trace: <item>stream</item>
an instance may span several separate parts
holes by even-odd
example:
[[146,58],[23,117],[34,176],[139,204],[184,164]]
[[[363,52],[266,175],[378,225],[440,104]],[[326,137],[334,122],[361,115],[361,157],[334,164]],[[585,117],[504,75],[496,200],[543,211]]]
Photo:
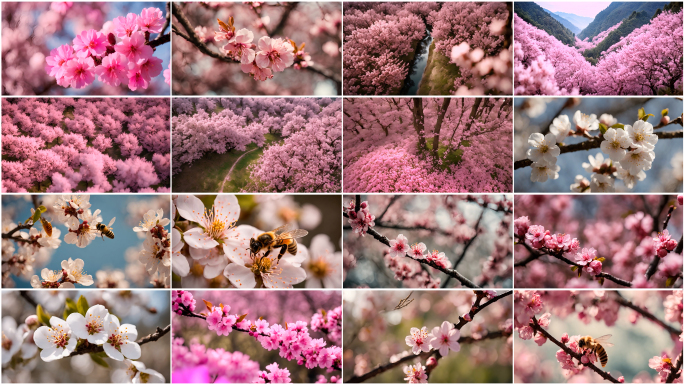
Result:
[[418,43],[415,56],[411,66],[410,66],[408,74],[401,92],[402,95],[416,95],[423,75],[427,65],[429,53],[429,48],[433,40],[429,27],[426,31],[426,36]]

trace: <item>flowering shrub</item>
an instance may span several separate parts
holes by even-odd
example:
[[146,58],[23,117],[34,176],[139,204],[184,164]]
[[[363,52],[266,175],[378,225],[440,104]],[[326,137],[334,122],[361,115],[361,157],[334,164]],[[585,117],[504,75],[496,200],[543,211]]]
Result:
[[3,41],[3,93],[15,95],[34,94],[168,94],[170,83],[160,76],[169,62],[170,56],[169,42],[170,36],[166,31],[168,21],[164,3],[154,3],[150,6],[140,3],[123,6],[112,3],[82,4],[62,1],[59,6],[52,7],[50,3],[8,3],[3,5],[3,28],[9,38]]
[[[170,219],[164,217],[164,209],[168,209],[169,197],[123,199],[115,196],[96,196],[91,200],[91,195],[28,195],[26,200],[8,196],[3,197],[2,287],[13,287],[16,283],[25,286],[27,279],[33,288],[73,288],[77,285],[101,288],[128,288],[131,283],[139,287],[153,286],[159,288],[169,286],[171,241],[167,227]],[[129,212],[115,227],[115,218],[108,215],[117,209],[119,213]],[[93,258],[93,253],[104,252],[109,257]],[[85,271],[89,268],[101,268],[92,276]],[[111,270],[112,266],[125,267],[126,273],[119,269]],[[33,203],[29,211],[28,200]],[[65,225],[61,231],[58,224]],[[128,224],[128,234],[124,229]],[[53,254],[57,260],[52,261]]]
[[[327,3],[317,6],[312,4],[294,3],[275,4],[259,2],[255,3],[215,4],[206,7],[190,3],[180,3],[174,10],[173,29],[177,38],[173,40],[174,52],[179,52],[178,58],[174,60],[174,92],[184,94],[315,94],[339,94],[340,70],[340,40],[341,16],[339,3]],[[217,78],[216,72],[221,72],[221,79],[229,78],[235,79],[228,83]]]
[[[422,291],[406,293],[387,291],[344,291],[344,335],[358,335],[347,342],[345,338],[344,368],[345,382],[399,382],[402,378],[410,383],[443,382],[465,381],[510,382],[512,347],[512,291],[450,291],[428,292]],[[397,367],[403,367],[403,376],[401,370]]]
[[515,197],[516,217],[514,222],[515,252],[515,284],[519,287],[552,287],[569,288],[630,287],[636,288],[681,287],[682,252],[681,243],[682,222],[681,205],[681,196],[602,196],[598,197],[582,196],[552,196],[531,195]]
[[[194,168],[182,167],[211,153],[223,154],[229,151],[256,151],[262,155],[250,164],[246,180],[237,180],[244,183],[243,191],[254,192],[335,192],[341,190],[341,159],[342,155],[341,128],[341,100],[304,98],[290,99],[265,99],[235,98],[203,99],[174,99],[174,111],[178,116],[173,116],[174,174],[196,172]],[[225,179],[236,177],[231,175],[237,163],[242,157],[238,157]],[[225,185],[224,181],[214,187],[222,192]],[[191,190],[180,181],[177,187]],[[267,146],[267,137],[274,142]]]
[[[502,286],[510,283],[511,269],[510,227],[512,218],[512,204],[510,196],[477,195],[463,196],[368,196],[368,201],[362,201],[361,196],[344,196],[345,240],[345,286],[435,288],[453,286],[455,282],[450,284],[452,278],[467,287],[490,286]],[[471,280],[459,273],[457,269],[475,277]],[[436,277],[437,271],[442,272],[444,276]],[[383,261],[387,269],[379,268]]]
[[74,191],[95,192],[166,192],[170,186],[169,169],[170,134],[168,122],[169,101],[161,99],[67,99],[41,99],[24,98],[20,99],[2,99],[2,192],[70,192]]
[[[243,293],[239,295],[206,291],[172,291],[174,316],[173,367],[173,380],[180,382],[207,382],[211,376],[221,381],[251,383],[266,382],[282,383],[306,382],[308,377],[319,375],[319,382],[333,382],[339,381],[341,366],[341,311],[339,293],[328,294],[321,292],[276,292],[264,294],[259,292]],[[198,335],[203,340],[230,340],[231,345],[240,345],[242,350],[251,351],[248,355],[238,350],[228,351],[221,348],[211,349],[197,341]],[[226,303],[213,304],[217,300],[230,300]],[[267,364],[262,372],[260,367],[262,362]],[[194,337],[193,341],[186,342],[190,337]],[[248,348],[251,343],[255,348]],[[205,303],[198,303],[200,299]]]
[[[172,239],[173,268],[178,277],[184,277],[183,286],[205,287],[210,283],[214,286],[241,288],[290,288],[294,286],[312,288],[341,288],[341,255],[332,241],[338,242],[339,226],[334,232],[335,226],[315,236],[308,235],[308,231],[316,229],[323,218],[339,209],[339,198],[334,196],[302,205],[290,197],[271,195],[258,196],[221,194],[217,196],[207,196],[179,195],[173,199],[175,220]],[[296,249],[284,248],[278,244],[262,244],[252,248],[260,234],[278,229],[277,234],[289,233],[297,227],[297,236],[284,236],[295,239]],[[251,225],[259,225],[262,230]]]
[[465,2],[445,3],[345,3],[345,28],[344,32],[345,48],[344,63],[345,75],[344,94],[357,95],[391,95],[400,93],[405,82],[414,59],[417,45],[426,35],[429,29],[434,40],[430,53],[433,62],[437,60],[437,55],[444,56],[447,61],[458,66],[459,77],[446,79],[454,84],[450,89],[453,94],[510,94],[512,89],[510,52],[508,48],[510,41],[509,7],[504,3],[469,3]]
[[[94,382],[139,382],[162,383],[168,381],[170,366],[168,337],[163,337],[170,331],[168,302],[169,292],[157,292],[150,298],[132,291],[122,291],[125,295],[102,291],[47,290],[40,293],[22,291],[6,292],[2,294],[3,308],[2,326],[3,330],[2,359],[3,374],[7,381],[23,378],[33,382],[39,382],[41,378],[51,381],[67,380],[74,382],[85,379]],[[141,313],[144,317],[146,321],[141,321]]]
[[450,99],[421,98],[411,99],[386,99],[375,98],[371,99],[345,99],[344,140],[344,187],[346,192],[504,192],[512,190],[512,178],[510,166],[511,130],[511,103],[509,99],[476,98]]
[[[681,382],[682,297],[682,291],[579,291],[534,291],[516,290],[514,296],[515,330],[522,341],[516,343],[515,366],[515,380],[521,382],[549,382],[562,375],[566,380],[574,382]],[[587,344],[587,336],[599,343],[603,350],[592,348],[593,341]],[[606,337],[600,337],[610,331],[613,337],[608,342]],[[546,347],[539,348],[545,344],[554,344],[560,349]],[[538,365],[534,370],[527,365],[534,362]],[[653,340],[647,343],[638,342],[644,339]]]
[[[648,171],[654,168],[658,169],[662,167],[657,162],[669,161],[675,169],[671,174],[662,176],[662,189],[680,190],[682,166],[675,158],[662,159],[655,154],[662,151],[657,149],[669,144],[658,144],[659,140],[677,140],[682,138],[682,130],[672,131],[677,125],[682,125],[682,116],[670,119],[669,108],[655,111],[661,119],[653,122],[654,113],[647,113],[643,107],[636,111],[620,112],[619,119],[610,113],[590,114],[575,108],[576,103],[569,98],[561,109],[576,110],[568,114],[558,113],[550,122],[548,127],[542,126],[542,133],[534,132],[529,134],[526,160],[517,160],[514,165],[515,170],[531,166],[530,180],[534,183],[543,183],[549,180],[559,179],[562,167],[557,164],[559,155],[596,149],[601,151],[588,155],[588,161],[581,164],[588,175],[578,174],[568,188],[573,192],[616,192],[616,180],[620,180],[624,186],[623,190],[632,190],[640,182],[646,180]],[[521,120],[520,134],[535,130],[534,127],[527,128],[525,123]],[[520,189],[525,190],[528,184],[522,183]],[[572,168],[576,168],[575,164],[564,162]],[[673,102],[675,106],[681,108],[681,103]],[[519,137],[516,144],[520,144],[523,137]]]
[[594,67],[580,52],[593,47],[594,43],[578,42],[578,48],[565,45],[552,36],[515,16],[514,72],[515,76],[514,90],[516,95],[552,95],[571,94],[594,95],[637,95],[682,94],[682,12],[665,11],[654,17],[648,24],[636,29],[603,52]]

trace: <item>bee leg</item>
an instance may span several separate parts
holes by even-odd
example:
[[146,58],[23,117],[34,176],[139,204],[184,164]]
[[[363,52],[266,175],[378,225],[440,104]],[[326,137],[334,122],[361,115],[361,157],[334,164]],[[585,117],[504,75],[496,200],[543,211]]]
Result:
[[288,245],[286,244],[281,245],[283,246],[273,247],[276,248],[280,247],[280,251],[278,257],[278,261],[282,258],[285,253],[286,253]]

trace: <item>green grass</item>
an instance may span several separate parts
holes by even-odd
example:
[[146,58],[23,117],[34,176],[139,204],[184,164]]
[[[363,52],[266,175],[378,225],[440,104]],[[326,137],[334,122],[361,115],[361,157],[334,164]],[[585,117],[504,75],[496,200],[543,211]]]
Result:
[[[253,149],[258,148],[245,156],[238,162],[233,170],[230,181],[224,185],[223,192],[237,192],[247,183],[249,175],[248,167],[252,163],[259,159],[263,153],[264,147],[259,148],[254,144],[249,144],[245,151],[229,151],[223,154],[213,153],[209,153],[189,165],[185,165],[181,168],[181,172],[173,177],[173,185],[174,191],[185,192],[217,192],[226,175],[234,163],[245,153]],[[265,145],[283,140],[280,136],[268,133],[265,136]]]
[[[439,144],[438,153],[438,157],[443,159],[442,165],[435,165],[442,170],[449,170],[449,165],[455,165],[461,162],[463,151],[462,149],[458,149],[454,151],[449,152],[449,154],[444,157],[444,154],[448,148],[446,145]],[[433,139],[426,139],[426,145],[430,153],[432,153],[433,143]],[[461,146],[469,147],[471,143],[465,140],[461,142]]]
[[449,59],[440,52],[435,50],[435,43],[434,40],[429,49],[428,63],[420,83],[417,95],[450,95],[454,88],[454,83],[455,79],[461,76],[458,66],[449,62]]

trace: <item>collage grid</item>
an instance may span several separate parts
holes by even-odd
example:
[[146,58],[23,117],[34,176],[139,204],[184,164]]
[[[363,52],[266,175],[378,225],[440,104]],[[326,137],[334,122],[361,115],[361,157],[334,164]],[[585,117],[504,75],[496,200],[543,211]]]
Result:
[[[570,12],[577,3],[428,2],[174,3],[2,2],[2,305],[2,382],[682,382],[682,111],[682,3],[644,3],[631,14],[609,2],[592,5],[597,21],[605,8],[623,16],[581,37],[593,24]],[[652,41],[662,43],[660,65],[673,57],[679,80],[652,83],[655,91],[611,88],[610,79],[623,82],[611,68],[621,61],[615,52]],[[617,51],[603,57],[601,41],[617,37]],[[574,46],[562,40],[573,34]]]

